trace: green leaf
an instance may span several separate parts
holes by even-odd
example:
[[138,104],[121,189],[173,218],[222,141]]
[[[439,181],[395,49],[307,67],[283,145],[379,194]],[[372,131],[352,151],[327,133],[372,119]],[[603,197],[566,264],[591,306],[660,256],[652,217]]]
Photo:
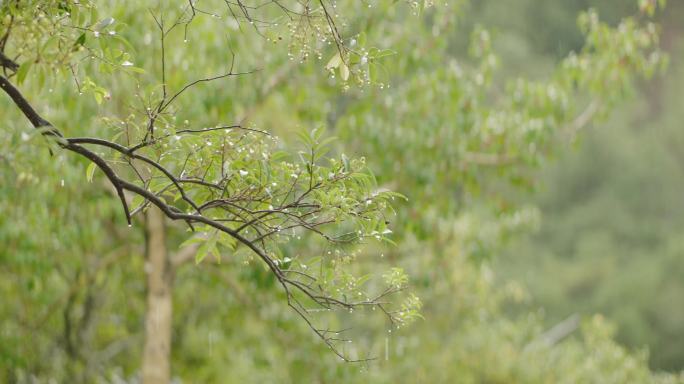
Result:
[[301,141],[305,146],[309,147],[313,146],[313,140],[309,132],[303,131],[299,131],[295,133]]
[[82,46],[85,44],[86,40],[86,33],[82,33],[77,39],[74,44],[74,47]]
[[136,73],[143,74],[145,73],[145,70],[139,67],[132,66],[123,67],[125,68],[125,70]]
[[26,62],[22,64],[21,65],[17,71],[17,84],[21,85],[23,83],[32,64],[31,62]]
[[103,19],[96,24],[93,29],[96,29],[94,30],[99,31],[109,26],[114,23],[115,19],[111,17],[108,17]]
[[342,62],[342,59],[339,53],[340,52],[338,52],[329,60],[325,67],[327,70],[331,71],[339,67]]
[[122,44],[130,51],[134,51],[134,48],[128,40],[121,36],[117,34],[110,37],[115,40],[120,42]]
[[347,81],[349,77],[350,73],[349,67],[345,64],[344,63],[340,64],[340,71],[341,77],[343,81]]
[[384,57],[396,55],[396,52],[392,50],[386,49],[380,49],[372,48],[369,52],[369,57],[373,59],[377,59],[384,58]]
[[363,47],[365,46],[367,41],[367,37],[366,33],[362,32],[358,35],[357,41],[359,45],[359,46]]
[[334,136],[329,136],[331,137],[328,137],[319,142],[319,143],[317,147],[318,149],[322,149],[326,147],[330,143],[338,139]]
[[206,257],[208,250],[208,248],[205,243],[199,248],[195,255],[195,263],[197,264],[201,263],[204,258]]
[[179,249],[182,248],[189,246],[193,244],[200,243],[206,240],[204,237],[200,236],[194,236],[187,239],[182,243],[180,244]]
[[344,171],[347,172],[351,171],[351,167],[350,165],[349,158],[344,154],[343,153],[341,157],[344,167]]
[[237,243],[236,239],[231,236],[230,235],[223,232],[220,232],[218,236],[218,242],[224,247],[230,250],[234,250],[237,244]]
[[94,25],[98,20],[98,16],[97,7],[94,6],[90,8],[90,19],[89,23],[90,25]]
[[92,182],[94,174],[96,168],[96,164],[93,162],[91,162],[88,166],[86,170],[87,181],[90,182]]
[[378,70],[377,65],[373,64],[369,65],[369,71],[368,76],[369,74],[369,79],[371,82],[375,82],[378,78]]

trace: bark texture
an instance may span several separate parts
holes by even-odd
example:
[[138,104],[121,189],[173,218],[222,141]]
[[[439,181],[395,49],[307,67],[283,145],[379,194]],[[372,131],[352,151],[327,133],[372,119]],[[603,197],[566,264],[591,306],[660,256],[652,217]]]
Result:
[[142,384],[165,384],[170,382],[170,352],[171,344],[173,272],[165,242],[165,231],[164,215],[157,207],[150,207],[146,214],[146,262],[145,269],[147,285],[147,310],[145,320],[145,341],[142,368]]

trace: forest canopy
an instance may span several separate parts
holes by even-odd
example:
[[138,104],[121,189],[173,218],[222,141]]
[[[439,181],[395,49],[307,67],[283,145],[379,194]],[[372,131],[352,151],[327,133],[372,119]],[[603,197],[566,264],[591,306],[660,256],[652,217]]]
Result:
[[[582,200],[581,189],[545,191],[545,184],[582,183],[582,175],[558,176],[566,170],[553,159],[580,156],[571,149],[587,141],[621,154],[635,139],[632,105],[665,92],[662,80],[677,68],[675,35],[666,12],[682,12],[681,6],[653,0],[611,1],[588,8],[579,2],[482,2],[282,0],[250,1],[144,1],[136,2],[1,0],[0,5],[0,110],[4,122],[0,135],[0,378],[4,382],[516,382],[682,382],[683,354],[664,340],[684,335],[684,329],[675,325],[638,334],[649,320],[610,309],[626,305],[633,314],[648,310],[659,324],[671,324],[682,317],[666,304],[681,301],[684,289],[662,260],[681,267],[682,247],[666,224],[655,235],[638,226],[620,234],[644,249],[657,249],[666,256],[649,261],[642,251],[633,253],[651,274],[672,282],[664,306],[647,306],[648,296],[630,303],[625,288],[636,275],[618,282],[596,272],[617,295],[589,306],[572,298],[573,278],[558,278],[572,272],[582,282],[608,260],[628,260],[603,237],[589,261],[564,261],[562,249],[579,238],[553,220],[547,227],[543,213]],[[607,163],[599,157],[576,167],[598,173]],[[619,161],[638,163],[642,151],[632,151]],[[617,214],[599,200],[596,216]],[[541,264],[555,275],[537,276]],[[607,170],[601,181],[623,171]],[[625,217],[634,224],[644,216]]]

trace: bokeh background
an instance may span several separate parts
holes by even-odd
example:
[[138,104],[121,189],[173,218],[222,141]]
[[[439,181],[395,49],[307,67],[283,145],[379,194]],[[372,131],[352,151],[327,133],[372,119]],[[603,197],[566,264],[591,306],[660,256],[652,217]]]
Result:
[[[407,382],[522,383],[590,382],[601,383],[681,382],[684,365],[684,111],[684,2],[672,0],[653,17],[661,27],[660,45],[670,58],[667,68],[647,79],[638,77],[624,89],[595,89],[568,94],[577,112],[594,97],[611,101],[609,107],[574,135],[535,138],[544,149],[520,163],[477,167],[456,161],[474,147],[486,147],[469,127],[469,110],[481,107],[504,114],[530,105],[493,101],[507,98],[507,85],[520,78],[543,83],[553,77],[562,59],[586,45],[577,16],[591,7],[611,27],[640,10],[633,0],[484,0],[453,3],[417,14],[404,4],[349,5],[349,26],[367,30],[367,40],[397,52],[384,67],[380,86],[344,88],[323,69],[327,58],[300,61],[296,49],[223,24],[228,33],[216,33],[216,24],[197,22],[190,31],[188,49],[179,35],[171,44],[171,82],[183,83],[189,72],[216,73],[226,62],[226,40],[244,69],[258,64],[262,71],[219,85],[207,86],[184,102],[178,120],[213,121],[225,118],[243,120],[281,136],[286,147],[295,142],[293,132],[322,126],[337,139],[334,152],[366,157],[380,184],[409,196],[408,203],[397,202],[394,228],[396,246],[363,246],[357,267],[361,272],[398,264],[408,272],[413,291],[423,300],[423,318],[405,329],[390,329],[378,314],[339,315],[356,330],[349,354],[371,353],[379,359],[363,364],[342,364],[284,304],[284,295],[261,265],[226,253],[222,263],[187,264],[177,271],[174,287],[172,374],[176,382],[295,383]],[[36,149],[26,123],[4,95],[0,100],[0,294],[0,382],[137,382],[144,335],[145,296],[143,224],[137,222],[129,229],[104,177],[85,184],[86,162]],[[78,95],[71,79],[43,83],[38,72],[29,74],[23,88],[45,115],[71,136],[96,135],[106,131],[98,118],[127,110],[126,81],[109,83],[110,97],[101,104],[87,95]],[[154,28],[144,4],[102,4],[121,26],[121,34],[134,44],[136,66],[147,69],[157,66]],[[548,118],[551,129],[570,119],[551,105],[532,112]],[[181,225],[170,227],[169,246],[175,250],[188,236]],[[549,331],[558,324],[570,324],[569,332],[556,340]],[[286,249],[293,257],[307,252],[306,240]]]

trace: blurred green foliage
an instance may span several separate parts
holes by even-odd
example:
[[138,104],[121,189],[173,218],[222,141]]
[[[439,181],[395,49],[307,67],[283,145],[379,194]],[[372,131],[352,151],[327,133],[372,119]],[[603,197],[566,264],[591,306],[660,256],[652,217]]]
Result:
[[[456,2],[425,7],[391,2],[337,2],[349,44],[359,47],[343,67],[332,44],[312,47],[291,24],[262,36],[237,23],[204,15],[170,41],[168,84],[181,85],[193,78],[222,72],[234,51],[240,70],[259,68],[254,74],[202,86],[181,102],[175,119],[204,126],[227,120],[243,121],[279,135],[281,149],[295,149],[297,132],[322,126],[340,139],[332,144],[332,155],[364,156],[380,187],[402,192],[410,200],[394,202],[397,214],[389,219],[396,247],[371,242],[355,253],[351,271],[360,274],[385,270],[396,264],[408,272],[412,291],[423,301],[422,319],[410,327],[391,328],[371,310],[337,314],[331,321],[351,326],[352,342],[342,348],[353,357],[376,356],[377,360],[362,364],[344,364],[314,337],[304,323],[284,305],[285,297],[269,273],[248,258],[225,252],[220,266],[208,260],[180,268],[174,288],[173,376],[185,382],[334,382],[595,383],[681,382],[684,378],[650,371],[644,345],[680,335],[674,303],[682,295],[671,266],[642,257],[620,282],[607,281],[604,295],[585,303],[563,293],[576,279],[595,281],[616,269],[625,252],[642,255],[622,241],[612,249],[612,235],[659,246],[672,264],[677,266],[679,244],[673,231],[646,231],[614,205],[610,189],[586,210],[598,219],[612,218],[616,230],[601,232],[580,224],[587,237],[580,264],[552,256],[546,249],[575,250],[580,235],[568,234],[583,215],[563,220],[578,195],[566,186],[588,172],[602,181],[608,173],[624,183],[624,204],[638,204],[629,192],[634,185],[618,171],[600,173],[595,157],[567,155],[579,165],[549,169],[550,176],[538,176],[537,169],[596,120],[608,115],[645,78],[661,70],[665,60],[657,48],[658,30],[643,13],[633,1],[594,3],[519,1]],[[12,382],[109,382],[134,381],[139,369],[144,315],[143,234],[138,225],[128,228],[106,181],[97,177],[87,182],[86,163],[60,152],[51,157],[5,97],[0,107],[6,125],[0,132],[0,213],[0,296],[0,380]],[[100,20],[113,16],[115,32],[132,46],[116,57],[125,72],[110,76],[111,67],[83,68],[82,83],[75,83],[69,72],[53,78],[50,67],[28,69],[21,87],[51,120],[68,135],[116,135],[103,119],[128,115],[136,81],[153,79],[160,63],[154,25],[144,5],[99,4]],[[610,321],[591,312],[600,310],[621,323],[630,313],[606,310],[649,301],[645,290],[624,291],[636,277],[654,290],[665,271],[672,281],[661,306],[650,307],[656,317],[675,324],[661,339],[639,337],[643,324],[617,330],[618,339],[631,343],[631,349],[617,344]],[[490,262],[506,248],[509,239],[539,226],[539,214],[528,192],[556,176],[564,182],[540,197],[542,213],[556,208],[558,218],[543,219],[541,236],[510,257],[503,274],[519,277],[548,265],[529,286],[550,314],[528,306],[532,299],[522,285],[494,276],[500,264]],[[611,147],[618,170],[629,160],[641,165],[640,138],[617,125],[588,139],[599,154]],[[579,330],[563,340],[548,341],[548,327],[575,310],[585,314]],[[300,263],[320,245],[306,237],[278,248],[283,256]],[[675,171],[673,166],[655,173],[642,165],[642,174],[660,181]],[[188,238],[181,226],[171,228],[170,242],[177,245]],[[600,8],[580,15],[591,4]],[[682,368],[669,362],[656,367]],[[640,227],[623,228],[630,220]]]
[[543,173],[536,202],[541,208],[543,222],[538,233],[510,248],[498,269],[505,271],[505,277],[525,281],[534,297],[533,306],[543,306],[551,323],[571,313],[603,313],[618,324],[617,340],[631,346],[649,346],[652,367],[676,371],[682,369],[682,341],[684,318],[679,304],[684,288],[681,279],[682,267],[682,219],[684,212],[680,192],[683,185],[680,146],[682,142],[680,111],[677,105],[683,77],[681,63],[682,41],[677,37],[682,33],[676,18],[683,12],[681,5],[672,4],[663,25],[673,60],[666,77],[649,87],[642,97],[631,102],[604,126],[589,131],[576,150],[564,151]]

